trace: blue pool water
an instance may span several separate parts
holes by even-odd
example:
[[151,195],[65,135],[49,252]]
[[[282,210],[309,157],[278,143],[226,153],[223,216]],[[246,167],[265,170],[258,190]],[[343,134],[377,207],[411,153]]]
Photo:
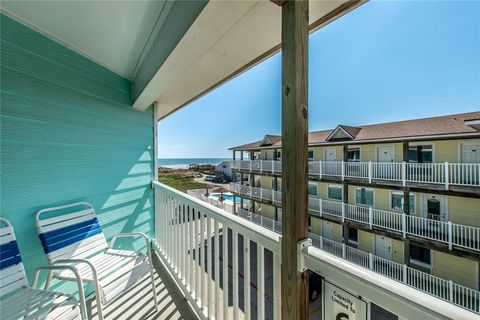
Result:
[[[234,198],[233,194],[229,193],[224,193],[223,196],[223,198],[227,201],[233,202]],[[220,198],[221,194],[222,193],[213,193],[208,197],[217,200]],[[240,203],[240,198],[238,197],[236,197],[236,203]]]

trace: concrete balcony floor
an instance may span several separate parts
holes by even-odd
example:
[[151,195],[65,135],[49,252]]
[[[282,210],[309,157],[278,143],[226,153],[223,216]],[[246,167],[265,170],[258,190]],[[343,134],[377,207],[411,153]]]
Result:
[[[155,281],[159,307],[157,313],[154,308],[153,298],[151,290],[150,278],[146,278],[138,284],[130,291],[113,302],[104,309],[104,320],[117,319],[144,319],[148,320],[161,319],[169,320],[182,319],[189,320],[197,318],[191,307],[154,252],[152,254],[155,270]],[[90,319],[98,319],[95,299],[90,299],[87,303],[87,307]]]

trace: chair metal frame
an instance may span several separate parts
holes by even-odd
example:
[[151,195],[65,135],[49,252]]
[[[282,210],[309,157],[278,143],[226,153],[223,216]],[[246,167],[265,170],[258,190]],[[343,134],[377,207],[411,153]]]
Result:
[[[104,292],[105,304],[101,300],[102,289],[97,268],[94,258],[101,255],[113,255],[115,241],[120,238],[141,238],[145,240],[147,260],[140,263],[148,263],[155,309],[158,312],[158,303],[156,294],[150,243],[149,239],[144,233],[136,232],[116,234],[112,237],[110,245],[108,245],[92,205],[87,202],[78,202],[65,205],[42,209],[36,213],[36,226],[50,265],[65,264],[78,266],[86,265],[91,273],[91,280],[85,279],[81,280],[93,283],[99,320],[103,320],[103,305],[107,305],[131,289],[133,285],[120,292],[108,301]],[[47,213],[58,212],[71,209],[77,207],[85,207],[86,209],[69,213],[61,213],[55,217],[42,220],[42,215]],[[138,250],[121,250],[122,253],[133,254],[138,258],[144,255]],[[52,277],[69,280],[49,270],[47,285],[51,281]],[[53,233],[50,237],[45,237],[48,232]],[[130,271],[134,270],[137,264]],[[86,240],[86,244],[81,243]],[[81,252],[77,254],[79,248]],[[60,250],[60,254],[55,253]]]
[[[30,288],[34,294],[51,293],[59,294],[59,297],[64,297],[79,305],[81,319],[87,319],[85,298],[83,288],[83,282],[76,267],[68,265],[40,266],[35,270],[31,287],[29,286],[25,271],[16,239],[13,227],[7,219],[0,217],[0,222],[6,226],[0,228],[0,245],[9,245],[9,250],[2,253],[1,262],[7,262],[8,266],[0,268],[0,273],[7,273],[0,276],[3,285],[5,281],[10,283],[2,288],[1,297],[12,293],[12,297],[11,306],[14,306],[13,302],[18,301],[17,297],[24,297],[25,291],[18,290],[21,288],[25,289]],[[52,291],[48,290],[49,286],[49,282],[46,283],[44,289],[37,289],[38,277],[41,271],[47,271],[50,273],[56,270],[69,270],[75,275],[79,296],[79,302],[72,295],[66,294],[56,291]],[[37,307],[37,313],[43,308],[44,304],[40,303]],[[31,315],[37,318],[40,315]],[[55,319],[61,319],[64,317],[58,317]],[[72,312],[67,312],[68,316]],[[54,311],[55,309],[50,310]],[[77,316],[78,314],[73,315]]]

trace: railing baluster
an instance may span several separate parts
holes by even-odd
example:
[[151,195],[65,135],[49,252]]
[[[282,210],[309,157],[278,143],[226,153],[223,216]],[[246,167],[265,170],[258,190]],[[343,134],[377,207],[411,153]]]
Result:
[[244,264],[243,269],[244,267],[244,309],[245,319],[248,320],[251,318],[251,287],[250,282],[251,284],[250,263],[250,240],[244,235],[244,259],[243,257]]
[[280,319],[281,315],[281,284],[280,267],[281,267],[279,255],[273,253],[273,309],[273,319]]
[[194,238],[195,244],[194,242],[195,250],[195,282],[196,280],[195,287],[195,298],[199,303],[201,299],[200,275],[201,277],[200,255],[200,240],[199,236],[200,230],[199,224],[200,224],[199,218],[198,211],[194,209],[193,211],[194,219]]
[[228,275],[229,271],[228,264],[229,257],[228,248],[228,229],[225,223],[222,227],[222,237],[223,243],[222,264],[223,272],[222,270],[223,278],[223,320],[228,320],[228,308],[229,304],[228,297],[229,296],[228,292],[229,287],[228,280],[229,276]]
[[207,310],[208,318],[212,318],[212,310],[213,312],[212,303],[213,299],[212,298],[213,293],[212,292],[212,244],[211,237],[212,239],[211,230],[211,220],[208,216],[206,219],[207,229],[207,235],[206,233],[207,241],[207,255],[206,253],[207,259]]
[[220,319],[220,282],[220,255],[219,228],[219,224],[216,219],[214,222],[214,256],[213,260],[215,263],[214,267],[215,273],[214,277],[215,285],[215,319]]
[[260,319],[265,319],[265,275],[264,270],[265,266],[264,261],[264,248],[261,244],[257,244],[257,319],[262,320]]
[[238,258],[238,232],[234,230],[233,229],[232,240],[232,250],[233,258],[232,262],[233,266],[233,319],[238,319],[238,306],[239,302],[238,298],[239,290],[238,284],[239,286],[239,281]]

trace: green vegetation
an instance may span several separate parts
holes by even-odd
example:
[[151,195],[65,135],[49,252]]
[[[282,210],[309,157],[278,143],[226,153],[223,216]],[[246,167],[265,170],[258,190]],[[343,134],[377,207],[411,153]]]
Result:
[[200,183],[195,181],[192,177],[185,177],[171,176],[165,175],[159,177],[159,182],[167,185],[180,191],[185,192],[190,189],[198,189],[205,188],[205,184]]

